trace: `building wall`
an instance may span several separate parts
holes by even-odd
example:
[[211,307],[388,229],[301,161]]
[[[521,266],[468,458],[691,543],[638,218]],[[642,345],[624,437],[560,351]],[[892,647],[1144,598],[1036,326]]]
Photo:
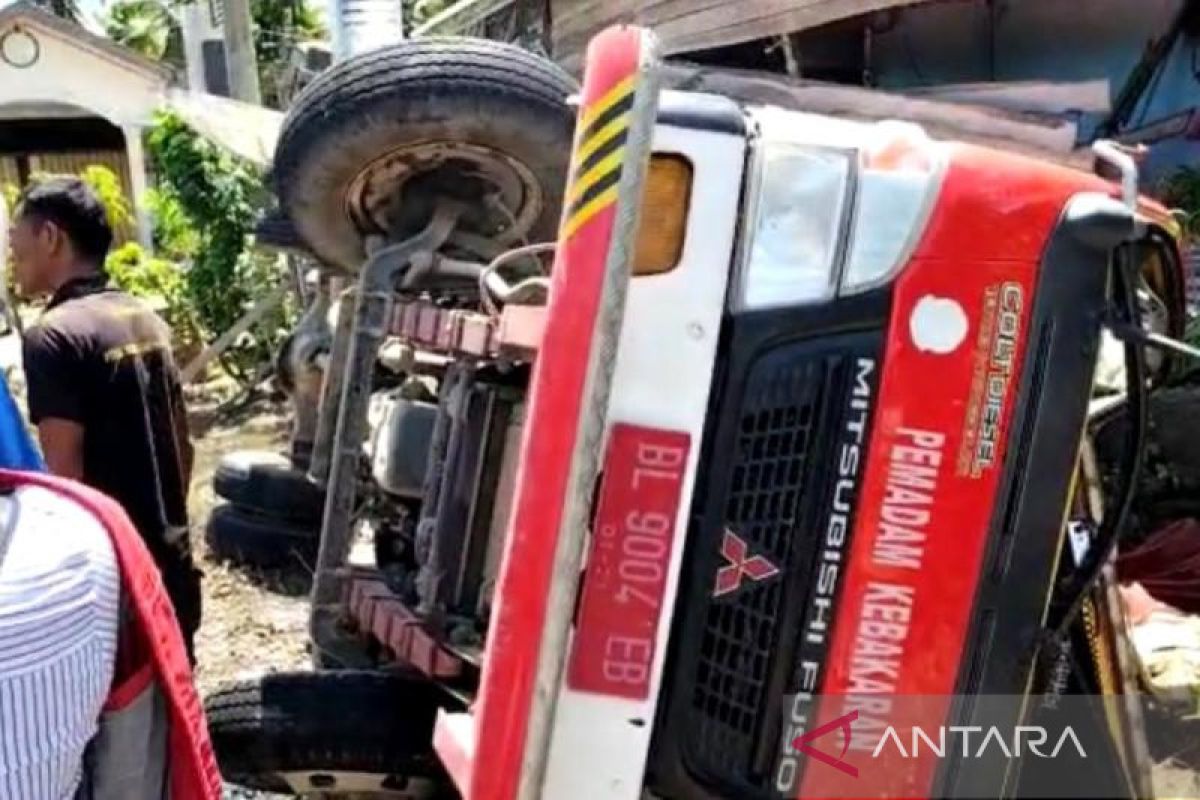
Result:
[[37,61],[29,67],[19,68],[0,62],[0,105],[53,101],[82,108],[119,125],[149,123],[153,111],[161,104],[166,79],[151,77],[123,64],[98,56],[79,43],[66,38],[55,32],[28,25],[27,29],[37,40],[40,51]]
[[615,24],[632,23],[654,28],[665,54],[676,55],[722,47],[778,35],[784,32],[809,29],[877,10],[907,5],[921,0],[549,0],[553,22],[551,28],[552,46],[555,59],[573,71],[580,66],[588,41],[603,29]]
[[[1166,32],[1183,0],[996,0],[991,11],[984,2],[932,3],[900,12],[892,28],[874,35],[873,70],[878,84],[886,88],[896,89],[952,83],[1041,80],[1076,81],[1104,78],[1109,81],[1111,97],[1114,101],[1149,41]],[[1175,47],[1155,83],[1150,86],[1130,123],[1134,128],[1200,105],[1200,39],[1184,37]],[[1200,162],[1200,142],[1174,141],[1155,145],[1147,166],[1147,177],[1153,180],[1181,165]],[[1090,141],[1100,117],[1081,115],[1081,137]]]
[[216,0],[203,0],[179,5],[176,9],[175,14],[180,23],[185,53],[187,87],[193,91],[206,92],[228,97],[229,91],[226,60],[223,36],[218,14],[221,10],[221,3]]

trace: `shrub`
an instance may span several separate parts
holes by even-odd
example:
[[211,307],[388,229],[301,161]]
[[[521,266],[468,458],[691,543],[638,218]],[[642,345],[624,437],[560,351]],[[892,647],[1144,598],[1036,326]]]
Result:
[[[267,289],[288,278],[280,271],[276,257],[253,250],[252,228],[267,199],[259,170],[197,134],[178,116],[168,112],[159,115],[147,142],[160,186],[155,199],[158,209],[166,212],[166,223],[157,229],[162,242],[190,260],[183,288],[205,332],[213,338],[233,325]],[[270,314],[223,356],[221,362],[236,379],[250,378],[260,364],[269,362],[295,316],[295,309],[287,305]]]
[[1192,238],[1200,237],[1200,168],[1185,166],[1180,168],[1166,179],[1160,188],[1160,194],[1167,205],[1178,208],[1183,214],[1182,223],[1186,234]]

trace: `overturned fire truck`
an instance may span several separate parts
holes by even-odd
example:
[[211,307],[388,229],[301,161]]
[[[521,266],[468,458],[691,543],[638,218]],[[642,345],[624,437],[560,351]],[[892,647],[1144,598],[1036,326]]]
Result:
[[[870,763],[847,755],[847,742],[866,725],[882,731],[904,698],[927,698],[921,718],[942,726],[1037,726],[1069,695],[1103,698],[1090,725],[1074,729],[1086,767],[1054,766],[1078,797],[1150,797],[1141,711],[1109,567],[1141,462],[1147,398],[1174,363],[1145,352],[1182,333],[1184,286],[1171,215],[1138,196],[1135,164],[1115,145],[1096,148],[1119,182],[1007,152],[934,140],[907,122],[866,124],[660,88],[653,36],[636,28],[614,28],[592,42],[581,90],[554,65],[508,45],[464,39],[418,39],[338,64],[305,89],[286,121],[273,171],[282,211],[306,250],[351,280],[336,321],[309,475],[324,497],[310,628],[318,671],[268,676],[218,691],[207,706],[226,777],[256,788],[311,793],[510,800],[1030,796],[1044,768],[1021,757],[975,758],[964,751]],[[1103,337],[1124,342],[1125,391],[1097,403],[1093,380]],[[1118,456],[1100,464],[1089,439],[1117,408],[1126,420]],[[368,533],[374,542],[365,559],[350,554]]]

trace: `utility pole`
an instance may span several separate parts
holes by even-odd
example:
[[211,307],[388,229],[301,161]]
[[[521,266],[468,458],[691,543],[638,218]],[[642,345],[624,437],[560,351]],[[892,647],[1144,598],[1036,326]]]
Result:
[[249,0],[224,0],[224,35],[231,97],[235,99],[257,105],[261,105],[261,96],[258,75],[257,61],[252,34],[252,21]]

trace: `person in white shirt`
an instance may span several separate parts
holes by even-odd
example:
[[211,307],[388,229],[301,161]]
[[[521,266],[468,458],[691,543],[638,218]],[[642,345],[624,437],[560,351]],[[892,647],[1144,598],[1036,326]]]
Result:
[[113,682],[120,613],[121,577],[111,541],[100,522],[82,507],[43,488],[29,486],[0,494],[0,798],[19,800],[72,800],[81,782],[85,749],[97,732],[101,714]]

